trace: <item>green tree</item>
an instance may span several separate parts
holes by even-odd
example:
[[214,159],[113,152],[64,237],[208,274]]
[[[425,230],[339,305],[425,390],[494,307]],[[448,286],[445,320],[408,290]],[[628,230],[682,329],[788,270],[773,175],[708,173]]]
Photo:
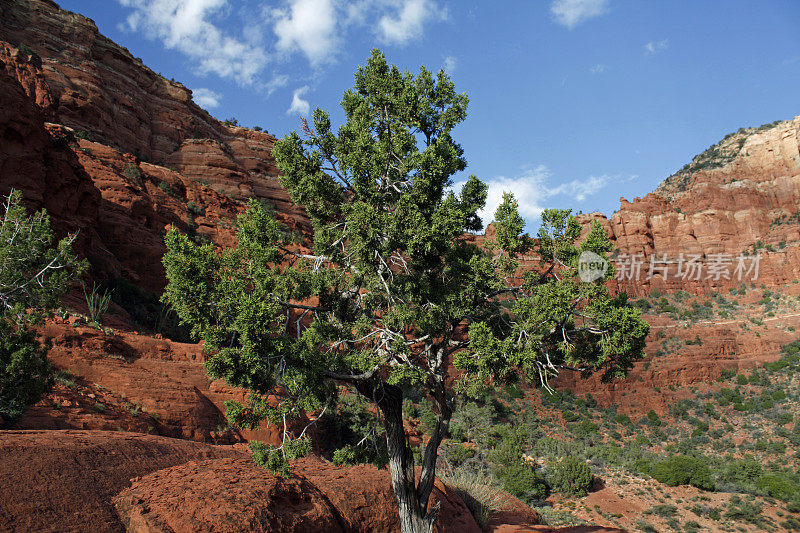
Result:
[[53,248],[53,237],[48,216],[44,210],[28,217],[19,191],[12,191],[1,205],[0,220],[0,418],[5,421],[12,421],[19,417],[28,405],[35,403],[51,386],[51,372],[45,349],[40,345],[32,328],[41,321],[56,304],[67,289],[71,280],[82,271],[85,265],[76,259],[71,250],[71,245],[77,235],[68,235]]
[[[304,411],[333,408],[340,386],[347,386],[376,404],[385,432],[391,478],[404,532],[431,531],[438,509],[428,508],[439,445],[448,432],[456,393],[472,394],[493,381],[513,381],[520,372],[544,384],[562,368],[588,373],[600,369],[606,378],[624,373],[641,354],[648,327],[623,295],[612,298],[603,283],[612,273],[590,284],[577,279],[577,259],[583,249],[605,255],[612,247],[598,224],[579,244],[580,226],[567,211],[546,211],[535,249],[540,263],[523,274],[516,259],[532,247],[512,195],[506,195],[496,214],[496,235],[489,247],[479,248],[463,235],[482,228],[477,212],[484,206],[488,187],[472,175],[457,194],[450,190],[452,175],[467,168],[463,152],[450,133],[466,117],[467,95],[457,93],[448,75],[421,69],[416,76],[388,64],[377,50],[355,74],[355,86],[342,97],[345,123],[334,132],[329,115],[317,108],[311,122],[276,143],[273,151],[283,184],[295,203],[304,207],[314,227],[310,249],[292,240],[285,229],[255,200],[238,220],[238,247],[216,252],[212,246],[197,246],[175,230],[168,232],[165,264],[168,280],[164,299],[205,343],[211,353],[206,366],[211,375],[252,390],[248,405],[230,405],[228,413],[234,424],[253,425],[265,418],[280,425]],[[421,475],[415,483],[414,456],[404,433],[402,407],[405,390],[422,390],[435,407],[436,422],[422,454]],[[273,467],[297,454],[297,445],[288,437],[263,461]],[[461,369],[455,388],[447,386],[453,364]],[[277,407],[264,399],[279,391]]]

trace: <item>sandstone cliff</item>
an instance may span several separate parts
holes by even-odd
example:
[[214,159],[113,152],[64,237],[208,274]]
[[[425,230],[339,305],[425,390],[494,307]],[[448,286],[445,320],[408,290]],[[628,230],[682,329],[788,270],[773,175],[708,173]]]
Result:
[[[32,207],[46,207],[57,222],[60,232],[82,230],[80,250],[91,260],[94,275],[103,279],[123,277],[157,293],[164,283],[160,259],[164,251],[160,236],[168,224],[191,228],[221,244],[228,239],[230,223],[248,198],[260,198],[271,203],[290,225],[304,228],[308,220],[300,209],[293,206],[279,184],[271,152],[275,138],[267,133],[222,124],[193,102],[191,90],[152,71],[130,53],[99,33],[91,19],[60,9],[55,3],[44,0],[11,0],[0,4],[0,82],[4,96],[0,106],[0,140],[4,146],[0,158],[0,194],[6,194],[10,188],[20,188]],[[50,123],[51,136],[45,131],[44,124]],[[186,210],[190,205],[201,217]]]
[[[775,287],[793,281],[800,268],[800,116],[790,120],[754,127],[740,129],[696,157],[680,171],[669,177],[654,192],[630,202],[622,198],[620,209],[609,218],[597,213],[582,216],[585,222],[596,220],[603,225],[622,254],[635,255],[642,264],[638,281],[628,270],[619,285],[630,294],[639,296],[652,290],[683,290],[699,293],[746,283]],[[746,256],[760,255],[758,277],[743,272],[741,279],[735,271],[740,253]],[[695,254],[702,266],[700,277],[684,268],[682,277],[677,273],[681,253],[686,261]],[[709,264],[726,262],[729,279],[709,271]],[[673,262],[665,276],[659,267],[664,256]],[[652,279],[648,279],[652,259],[656,267]],[[749,270],[752,262],[748,257],[744,266]]]

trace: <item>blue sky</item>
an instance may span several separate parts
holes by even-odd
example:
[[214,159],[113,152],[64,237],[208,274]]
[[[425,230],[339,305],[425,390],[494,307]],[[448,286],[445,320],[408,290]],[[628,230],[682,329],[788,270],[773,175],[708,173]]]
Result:
[[101,32],[127,48],[154,70],[195,90],[195,100],[218,118],[236,117],[243,126],[261,126],[279,137],[298,127],[300,115],[317,106],[331,112],[335,124],[342,119],[338,106],[343,91],[352,86],[354,71],[376,46],[385,52],[389,61],[414,72],[421,65],[450,72],[458,90],[470,95],[469,117],[453,134],[464,147],[469,166],[464,176],[473,173],[490,184],[489,213],[505,189],[515,193],[532,230],[542,208],[556,207],[610,214],[619,207],[620,195],[630,199],[651,192],[663,179],[732,130],[800,115],[800,3],[795,0],[747,1],[542,0],[538,1],[353,0],[61,0],[60,6],[94,19]]

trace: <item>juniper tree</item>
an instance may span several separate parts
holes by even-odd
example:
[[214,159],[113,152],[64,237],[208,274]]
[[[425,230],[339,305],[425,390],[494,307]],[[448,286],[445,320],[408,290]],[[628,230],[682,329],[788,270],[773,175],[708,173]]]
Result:
[[[524,223],[510,194],[496,212],[496,238],[486,246],[476,246],[464,233],[482,229],[478,212],[484,205],[488,187],[471,175],[458,193],[451,191],[452,175],[467,168],[463,151],[450,134],[466,116],[468,96],[457,93],[448,75],[421,69],[416,76],[388,64],[380,52],[374,51],[341,101],[346,121],[334,132],[328,113],[315,109],[311,122],[275,143],[274,154],[283,185],[297,205],[303,206],[313,225],[313,242],[298,244],[272,215],[255,200],[238,220],[238,246],[218,251],[210,245],[198,246],[174,229],[167,233],[165,263],[168,280],[164,298],[204,342],[209,353],[207,369],[212,376],[252,391],[247,405],[229,404],[227,416],[240,427],[253,427],[264,419],[283,425],[285,438],[281,446],[252,445],[260,462],[285,472],[286,461],[310,449],[305,431],[296,439],[287,438],[287,422],[302,413],[333,409],[341,387],[348,387],[376,405],[385,433],[391,478],[403,532],[431,531],[438,510],[428,505],[435,478],[437,451],[448,430],[456,394],[523,374],[543,383],[566,366],[585,373],[600,369],[607,378],[624,373],[641,353],[648,327],[623,296],[612,297],[603,284],[611,273],[590,284],[576,278],[577,256],[583,249],[605,255],[612,247],[597,224],[579,244],[580,227],[567,210],[546,212],[536,242],[522,234]],[[414,457],[404,431],[402,404],[405,390],[421,389],[435,406],[437,420],[423,452],[419,480],[415,480]],[[533,253],[539,261],[522,274],[518,256]]]
[[19,191],[12,191],[0,206],[0,315],[0,418],[12,421],[22,414],[27,406],[36,402],[50,387],[52,378],[44,347],[38,342],[33,329],[59,301],[68,288],[70,281],[84,269],[85,264],[74,256],[71,247],[76,235],[69,235],[53,245],[54,238],[47,213],[43,210],[28,217]]

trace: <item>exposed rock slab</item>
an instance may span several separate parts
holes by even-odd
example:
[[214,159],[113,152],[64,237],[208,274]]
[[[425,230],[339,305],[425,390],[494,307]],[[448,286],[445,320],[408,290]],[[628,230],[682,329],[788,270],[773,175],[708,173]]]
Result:
[[0,431],[0,528],[4,531],[77,531],[110,532],[125,531],[111,503],[111,498],[130,484],[130,479],[192,460],[241,456],[231,449],[192,442],[134,433],[68,430],[64,431]]

